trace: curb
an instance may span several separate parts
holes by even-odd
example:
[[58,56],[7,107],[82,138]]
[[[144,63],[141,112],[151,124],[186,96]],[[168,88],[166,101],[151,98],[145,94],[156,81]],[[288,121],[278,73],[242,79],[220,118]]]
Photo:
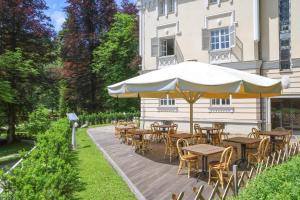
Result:
[[[127,176],[111,157],[109,155],[96,141],[90,132],[90,129],[88,129],[87,132],[89,136],[96,145],[98,148],[103,154],[107,161],[108,161],[118,174],[118,175],[122,177],[122,178],[127,184],[130,189],[134,194],[137,199],[140,200],[146,200],[146,198],[144,196],[137,188]],[[92,127],[91,129],[93,129]]]

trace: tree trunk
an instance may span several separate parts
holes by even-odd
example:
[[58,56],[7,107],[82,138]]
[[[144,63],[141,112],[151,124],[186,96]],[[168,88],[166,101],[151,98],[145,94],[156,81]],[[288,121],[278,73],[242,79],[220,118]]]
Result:
[[14,104],[8,104],[7,116],[8,118],[8,124],[7,139],[7,143],[9,144],[15,141],[16,137],[15,133],[16,117],[16,112]]

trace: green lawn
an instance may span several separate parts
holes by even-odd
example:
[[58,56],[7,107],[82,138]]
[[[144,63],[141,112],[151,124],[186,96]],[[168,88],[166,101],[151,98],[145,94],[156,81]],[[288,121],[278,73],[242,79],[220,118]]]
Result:
[[17,153],[22,150],[28,151],[29,150],[33,147],[33,144],[31,144],[23,142],[14,142],[16,143],[0,145],[0,158],[4,156],[5,156]]
[[136,198],[122,179],[105,159],[103,155],[89,137],[87,133],[87,129],[78,129],[77,134],[77,148],[79,159],[79,167],[81,180],[84,182],[85,189],[78,194],[79,198],[87,200],[103,200],[101,199],[110,200],[117,199],[128,200],[132,200]]

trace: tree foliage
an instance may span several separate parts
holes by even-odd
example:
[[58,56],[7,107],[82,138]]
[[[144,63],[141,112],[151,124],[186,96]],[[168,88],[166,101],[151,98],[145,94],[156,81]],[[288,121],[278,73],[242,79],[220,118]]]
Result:
[[101,100],[105,109],[106,110],[125,111],[130,109],[136,109],[138,106],[138,101],[133,99],[129,100],[117,100],[110,97],[107,92],[107,86],[109,85],[123,80],[137,75],[138,67],[136,60],[138,60],[137,51],[138,43],[135,17],[127,14],[122,13],[118,13],[115,15],[114,22],[110,30],[106,35],[104,41],[94,52],[94,57],[93,70],[101,80],[103,84],[101,86]]
[[50,127],[50,111],[43,106],[38,106],[36,110],[29,114],[29,119],[27,123],[26,124],[26,129],[28,132],[30,137],[35,137],[40,133],[45,133]]
[[21,50],[17,49],[15,52],[11,51],[6,51],[4,54],[0,55],[0,71],[2,75],[1,78],[7,85],[6,90],[4,90],[4,93],[9,93],[10,98],[8,102],[6,98],[0,101],[0,107],[3,108],[3,112],[8,116],[7,120],[8,123],[13,125],[10,130],[11,131],[8,136],[9,141],[12,141],[15,133],[14,126],[17,122],[17,117],[16,119],[17,114],[21,114],[24,109],[28,106],[32,87],[31,83],[31,79],[36,75],[37,75],[37,71],[34,67],[31,60],[25,60]]
[[1,56],[0,83],[0,88],[4,91],[0,98],[1,109],[0,112],[5,113],[3,117],[8,125],[8,141],[10,142],[14,139],[15,131],[15,127],[18,121],[22,118],[27,115],[28,111],[32,110],[34,106],[34,99],[32,99],[34,90],[34,85],[43,81],[43,77],[40,76],[44,65],[50,62],[53,58],[52,50],[53,46],[52,39],[54,35],[50,22],[50,18],[45,15],[44,11],[47,7],[44,0],[20,0],[14,1],[0,0],[0,52]]
[[66,82],[65,95],[65,100],[66,104],[71,110],[79,112],[85,111],[90,112],[99,109],[101,105],[96,93],[98,82],[94,74],[93,74],[90,66],[93,58],[93,50],[99,45],[101,41],[100,39],[102,34],[108,30],[112,21],[114,13],[116,12],[116,3],[112,0],[85,0],[81,1],[73,0],[67,0],[68,5],[66,8],[67,18],[63,28],[64,34],[63,41],[62,56],[64,63],[64,68],[62,74]]

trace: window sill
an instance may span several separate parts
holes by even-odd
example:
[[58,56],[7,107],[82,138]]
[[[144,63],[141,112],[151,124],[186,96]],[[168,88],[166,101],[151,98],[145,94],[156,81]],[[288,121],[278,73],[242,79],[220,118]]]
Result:
[[157,107],[157,111],[160,112],[178,112],[178,107],[172,106],[159,106],[161,107]]
[[158,57],[162,59],[167,58],[172,58],[176,55],[168,55],[166,56],[160,56]]
[[223,48],[225,49],[221,49],[209,50],[209,53],[215,53],[222,52],[226,52],[231,51],[231,48]]
[[229,106],[227,107],[228,106],[221,107],[223,106],[217,107],[218,106],[214,107],[216,106],[212,106],[207,109],[209,109],[209,113],[232,113],[234,112],[234,108]]
[[283,70],[279,70],[280,74],[289,74],[293,73],[292,69],[281,69]]

